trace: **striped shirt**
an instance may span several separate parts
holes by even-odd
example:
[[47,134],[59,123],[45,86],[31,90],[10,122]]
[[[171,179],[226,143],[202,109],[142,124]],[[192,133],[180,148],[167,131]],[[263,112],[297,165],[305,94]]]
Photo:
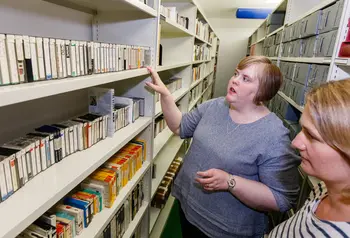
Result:
[[322,182],[312,190],[309,197],[302,208],[293,216],[279,225],[274,228],[269,235],[268,238],[285,237],[302,238],[306,237],[319,238],[323,237],[330,238],[346,238],[350,237],[350,222],[336,222],[324,220],[321,220],[316,217],[315,212],[320,202],[323,198],[327,196],[327,189],[324,183]]

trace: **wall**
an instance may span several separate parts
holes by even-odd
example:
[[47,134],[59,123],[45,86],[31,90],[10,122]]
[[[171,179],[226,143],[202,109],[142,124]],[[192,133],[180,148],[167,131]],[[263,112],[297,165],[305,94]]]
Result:
[[241,59],[246,56],[246,52],[248,42],[248,38],[262,21],[260,20],[247,20],[218,18],[212,18],[208,17],[209,22],[215,30],[220,40],[220,41],[217,72],[216,77],[214,89],[214,97],[226,96],[226,93],[228,80],[231,78],[234,72],[235,68]]

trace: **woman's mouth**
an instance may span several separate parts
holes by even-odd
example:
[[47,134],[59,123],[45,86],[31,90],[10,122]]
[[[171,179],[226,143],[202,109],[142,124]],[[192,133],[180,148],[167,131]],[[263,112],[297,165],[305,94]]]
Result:
[[236,94],[236,92],[234,88],[232,87],[231,86],[229,90],[231,94]]

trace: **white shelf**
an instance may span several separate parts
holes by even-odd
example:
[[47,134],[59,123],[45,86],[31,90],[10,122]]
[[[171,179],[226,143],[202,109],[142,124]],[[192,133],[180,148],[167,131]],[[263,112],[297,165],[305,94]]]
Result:
[[[184,88],[180,89],[176,91],[172,94],[173,97],[175,102],[176,102],[182,98],[188,91],[188,88]],[[161,104],[159,100],[157,103],[156,101],[155,112],[155,117],[157,117],[162,114]]]
[[146,212],[149,205],[149,203],[144,201],[143,200],[143,204],[140,208],[133,220],[129,225],[128,229],[125,232],[123,236],[123,238],[130,238],[134,234],[135,230],[140,223],[142,219]]
[[278,60],[278,57],[267,57],[271,60]]
[[200,41],[210,46],[212,46],[212,44],[207,41],[203,39],[202,39],[196,35],[195,36],[196,40]]
[[198,80],[197,80],[190,85],[190,90],[194,88],[196,86],[202,81],[206,78],[212,73],[213,73],[213,71],[211,72]]
[[153,228],[157,221],[158,217],[160,214],[162,210],[162,209],[157,208],[153,207],[150,207],[150,227],[149,229],[151,234]]
[[170,165],[175,158],[184,141],[178,136],[173,136],[165,145],[154,159],[154,164],[156,164],[156,178],[152,179],[152,183],[151,198],[154,196],[157,189],[168,169]]
[[287,25],[291,25],[296,22],[315,12],[328,6],[332,4],[338,0],[325,0],[323,1],[308,11],[299,16],[295,19],[292,21],[287,23]]
[[212,60],[196,60],[198,61],[193,61],[192,64],[199,64],[207,62],[210,62]]
[[151,232],[150,237],[158,238],[162,236],[161,235],[163,231],[170,213],[175,201],[174,197],[170,195],[163,209],[160,209],[151,207],[150,210],[151,216],[150,221],[151,219],[150,226],[150,230]]
[[172,65],[162,66],[157,66],[156,69],[158,72],[163,71],[164,71],[177,68],[188,66],[192,64],[192,62],[187,62],[185,63],[181,63]]
[[2,227],[0,230],[0,237],[14,237],[24,230],[34,221],[51,207],[81,182],[120,149],[143,130],[152,122],[152,118],[146,117],[139,119],[132,124],[116,132],[112,138],[107,138],[87,150],[81,151],[67,157],[63,160],[44,171],[30,181],[9,198],[0,204],[0,214],[16,214],[9,216],[0,216],[0,220]]
[[[145,161],[142,167],[136,173],[132,179],[128,182],[126,186],[122,188],[116,199],[116,200],[111,208],[105,208],[98,214],[93,217],[92,221],[88,227],[84,229],[82,233],[78,237],[82,237],[86,238],[89,237],[94,238],[99,234],[103,232],[104,228],[109,224],[111,220],[117,212],[132,191],[139,182],[143,177],[150,167],[150,162]],[[143,204],[133,221],[137,221],[137,218],[139,218],[138,215],[143,214],[148,205],[148,203],[143,200]],[[129,229],[133,228],[131,222],[129,228]],[[123,237],[129,237],[124,235]]]
[[342,66],[350,66],[350,58],[336,58],[335,60],[335,64]]
[[205,77],[201,78],[200,79],[193,82],[190,87],[190,90],[199,84],[204,78]]
[[169,128],[170,127],[167,127],[160,133],[155,137],[154,142],[153,158],[155,158],[163,147],[168,141],[171,137],[172,137],[173,133]]
[[285,93],[279,91],[278,94],[282,97],[293,106],[301,112],[303,112],[304,109],[305,108],[299,105],[290,98],[284,94]]
[[73,91],[82,89],[113,82],[149,74],[148,73],[147,69],[136,69],[134,70],[129,70],[118,72],[113,73],[97,74],[86,76],[44,81],[30,83],[15,85],[11,85],[0,87],[0,107],[45,97]]
[[193,107],[197,104],[201,97],[200,95],[199,97],[192,102],[191,102],[189,107],[189,111],[191,111]]
[[184,27],[171,19],[162,15],[161,16],[161,33],[166,35],[167,36],[180,37],[189,36],[193,36],[194,34]]
[[283,30],[284,26],[281,26],[281,27],[270,33],[266,36],[266,38],[275,34],[282,30]]
[[331,58],[325,57],[327,58],[321,57],[281,57],[280,60],[283,61],[295,62],[304,63],[308,63],[325,64],[330,64],[331,62]]
[[262,38],[256,42],[251,44],[250,46],[252,46],[261,42],[266,38],[264,37]]
[[144,14],[149,17],[157,17],[157,11],[149,6],[138,0],[118,0],[120,1],[108,0],[91,1],[81,0],[71,0],[67,1],[57,0],[44,0],[50,2],[67,7],[81,11],[82,11],[94,14],[97,11],[127,11],[140,12]]

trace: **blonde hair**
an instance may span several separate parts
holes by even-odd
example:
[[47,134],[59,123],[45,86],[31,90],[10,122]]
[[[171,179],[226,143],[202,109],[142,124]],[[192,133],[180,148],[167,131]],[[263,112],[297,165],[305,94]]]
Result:
[[[347,80],[332,81],[313,89],[308,94],[306,100],[306,106],[311,117],[313,123],[323,139],[326,143],[341,154],[343,158],[350,164],[350,79],[345,79]],[[342,193],[344,197],[350,198],[350,187],[348,187],[343,189]]]
[[257,77],[259,81],[259,87],[254,99],[254,103],[257,104],[271,100],[277,93],[283,82],[283,76],[279,68],[270,61],[267,57],[263,56],[248,56],[241,60],[236,69],[242,70],[252,65],[260,64],[263,66],[261,71],[257,71]]

